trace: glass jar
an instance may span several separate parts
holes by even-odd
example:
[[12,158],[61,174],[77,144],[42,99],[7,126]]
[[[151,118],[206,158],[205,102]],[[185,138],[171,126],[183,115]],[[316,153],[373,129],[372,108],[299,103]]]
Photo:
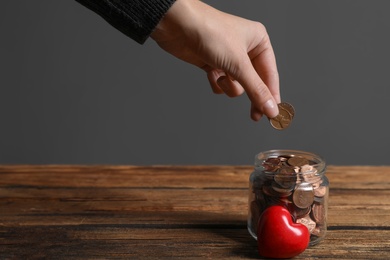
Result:
[[318,244],[325,236],[327,228],[327,214],[328,204],[329,182],[325,175],[326,165],[324,159],[312,153],[302,151],[290,150],[270,150],[258,154],[255,159],[255,170],[251,173],[249,181],[248,216],[247,224],[249,233],[257,240],[257,227],[260,216],[264,210],[273,205],[280,205],[286,208],[290,213],[294,223],[300,223],[306,226],[310,233],[310,246]]

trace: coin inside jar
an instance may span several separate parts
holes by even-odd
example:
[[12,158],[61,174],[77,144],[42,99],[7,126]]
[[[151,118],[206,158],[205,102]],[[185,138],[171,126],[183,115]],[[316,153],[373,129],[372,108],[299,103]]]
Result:
[[310,233],[313,233],[316,227],[316,222],[313,221],[310,217],[307,216],[297,219],[296,223],[299,223],[305,225],[308,229]]
[[310,206],[313,202],[314,200],[314,195],[313,188],[311,184],[306,182],[303,182],[299,184],[298,183],[295,190],[293,194],[293,201],[296,206],[300,208],[306,208]]
[[286,188],[282,187],[275,182],[273,184],[272,182],[272,187],[275,192],[276,192],[278,197],[286,197],[292,194],[292,190],[294,189],[290,188]]
[[310,214],[311,210],[311,206],[310,206],[307,208],[300,208],[294,205],[289,209],[293,217],[296,219],[304,217]]
[[275,174],[274,177],[274,181],[282,187],[285,188],[290,188],[292,189],[295,185],[297,179],[295,175],[288,173],[278,172],[280,173]]
[[320,223],[323,222],[323,221],[325,217],[325,208],[323,204],[314,203],[312,206],[312,210],[311,213],[315,221]]
[[297,156],[298,157],[293,157],[289,158],[287,162],[288,162],[289,165],[294,166],[300,167],[306,165],[310,164],[309,163],[309,161],[305,158]]
[[327,188],[324,186],[319,186],[318,188],[314,189],[314,195],[317,197],[323,197],[325,196],[327,192]]

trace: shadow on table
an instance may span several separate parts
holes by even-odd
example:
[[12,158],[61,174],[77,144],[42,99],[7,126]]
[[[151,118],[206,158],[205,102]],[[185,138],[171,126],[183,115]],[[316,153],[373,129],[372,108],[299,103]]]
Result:
[[250,235],[247,229],[246,221],[244,220],[242,215],[228,215],[223,213],[207,212],[204,211],[200,212],[173,212],[175,220],[176,224],[174,224],[186,229],[192,229],[210,233],[207,241],[211,241],[220,247],[225,247],[225,253],[230,251],[231,257],[238,257],[255,259],[259,259],[256,240]]
[[258,259],[259,257],[257,250],[257,243],[255,239],[251,237],[246,227],[246,223],[239,223],[241,224],[230,225],[228,224],[220,226],[211,226],[208,230],[209,232],[227,239],[231,240],[232,244],[231,245],[231,254],[235,256]]

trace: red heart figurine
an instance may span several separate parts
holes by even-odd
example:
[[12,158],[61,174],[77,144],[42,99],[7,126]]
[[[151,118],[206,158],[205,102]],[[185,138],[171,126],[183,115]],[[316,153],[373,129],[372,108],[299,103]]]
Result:
[[310,238],[310,234],[306,226],[298,223],[293,223],[292,218],[289,211],[282,206],[271,206],[265,210],[260,217],[257,231],[258,249],[260,255],[264,257],[275,258],[290,258],[298,255],[304,251],[308,246]]

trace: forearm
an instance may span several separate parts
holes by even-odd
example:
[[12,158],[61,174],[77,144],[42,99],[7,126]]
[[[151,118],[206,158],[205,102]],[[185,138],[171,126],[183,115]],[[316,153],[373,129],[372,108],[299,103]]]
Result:
[[76,0],[76,1],[98,14],[114,27],[137,42],[141,44],[145,42],[164,15],[175,1],[176,0]]

